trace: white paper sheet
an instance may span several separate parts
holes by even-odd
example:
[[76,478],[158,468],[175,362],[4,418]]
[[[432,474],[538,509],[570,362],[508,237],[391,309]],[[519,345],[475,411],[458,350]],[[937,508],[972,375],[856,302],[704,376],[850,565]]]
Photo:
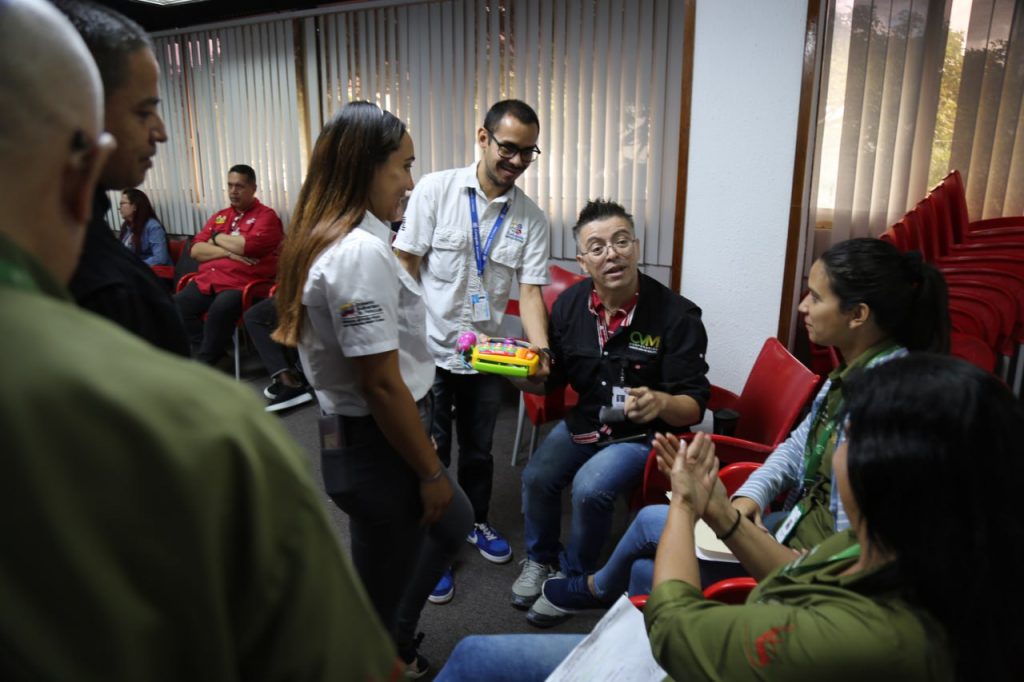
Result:
[[629,600],[626,596],[622,596],[601,619],[590,634],[569,654],[548,678],[546,682],[637,682],[660,682],[668,676],[658,665],[652,656],[642,614]]

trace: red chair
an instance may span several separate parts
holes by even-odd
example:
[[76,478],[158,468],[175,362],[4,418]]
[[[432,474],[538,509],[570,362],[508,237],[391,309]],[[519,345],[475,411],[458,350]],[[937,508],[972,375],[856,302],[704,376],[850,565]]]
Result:
[[758,583],[753,577],[736,577],[722,580],[711,585],[703,592],[705,599],[717,601],[727,604],[742,604],[746,602],[748,596]]
[[[745,603],[750,593],[758,583],[754,578],[745,576],[724,579],[708,586],[703,592],[705,599],[732,605],[740,605]],[[641,611],[645,608],[649,595],[634,595],[629,598],[632,604]]]
[[[575,406],[578,401],[578,395],[571,387],[567,386],[562,390],[554,390],[543,396],[521,391],[519,409],[511,463],[512,467],[516,465],[521,441],[521,435],[525,420],[529,417],[532,427],[529,448],[530,454],[534,450],[540,425],[548,422],[562,419],[569,408]],[[548,267],[552,283],[543,288],[542,295],[549,314],[555,301],[561,293],[574,284],[584,279],[583,275],[577,274],[553,264]]]
[[975,336],[957,331],[953,331],[950,336],[950,355],[963,359],[988,372],[994,372],[997,365],[998,359],[994,351],[986,344]]
[[979,243],[1019,242],[1024,241],[1024,216],[1015,216],[973,221],[969,221],[966,199],[966,194],[960,173],[954,169],[947,175],[933,191],[941,193],[947,202],[950,220],[949,224],[950,230],[948,234],[952,243],[960,244]]
[[[241,312],[235,325],[232,336],[234,351],[234,364],[236,381],[240,379],[240,355],[239,330],[243,325],[243,317],[245,312],[257,302],[271,296],[276,287],[275,281],[260,279],[249,283],[242,289],[242,305]],[[178,283],[176,292],[180,292],[199,274],[194,272],[184,275]]]
[[[732,408],[740,414],[734,436],[712,435],[716,455],[723,464],[734,462],[762,462],[788,436],[804,407],[819,385],[820,377],[794,358],[776,338],[769,338],[765,342],[740,395],[713,386],[713,401],[708,401],[711,409]],[[653,448],[648,457],[640,496],[645,504],[656,502],[668,489],[668,480],[657,471]],[[682,434],[680,438],[692,439],[693,434]]]
[[187,238],[185,239],[168,239],[168,249],[172,261],[172,265],[156,265],[150,266],[154,273],[160,278],[168,282],[168,290],[172,289],[175,275],[175,267],[184,249],[191,241]]
[[761,463],[751,462],[737,462],[721,467],[718,475],[723,484],[727,495],[731,496],[746,481],[749,476],[761,466]]

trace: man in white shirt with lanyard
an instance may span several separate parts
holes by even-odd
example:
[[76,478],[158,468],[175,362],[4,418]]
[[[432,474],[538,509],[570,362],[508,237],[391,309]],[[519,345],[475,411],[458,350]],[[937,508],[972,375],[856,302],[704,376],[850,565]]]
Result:
[[[467,330],[492,336],[499,334],[514,275],[519,281],[521,319],[527,339],[537,347],[547,350],[547,315],[540,288],[549,283],[548,267],[550,232],[547,217],[514,183],[541,152],[537,146],[540,124],[534,109],[518,100],[502,100],[491,107],[477,133],[481,161],[467,167],[428,174],[420,180],[410,198],[404,222],[393,244],[400,261],[409,273],[422,282],[427,310],[428,344],[436,365],[432,435],[444,465],[450,465],[453,408],[459,448],[458,482],[473,503],[475,527],[467,539],[490,561],[503,564],[513,557],[509,543],[487,522],[493,475],[492,438],[505,380],[496,375],[479,374],[466,366],[454,350],[458,336]],[[449,570],[429,598],[436,604],[450,600],[455,587]],[[541,356],[540,375],[546,375],[550,368],[547,352]]]

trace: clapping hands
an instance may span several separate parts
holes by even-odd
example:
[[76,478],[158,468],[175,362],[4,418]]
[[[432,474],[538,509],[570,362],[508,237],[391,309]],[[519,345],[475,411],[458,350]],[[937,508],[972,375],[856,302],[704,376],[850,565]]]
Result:
[[660,471],[670,478],[672,487],[672,503],[685,505],[697,516],[703,516],[712,498],[720,496],[726,498],[725,489],[718,477],[719,462],[714,453],[714,445],[709,435],[698,432],[689,444],[673,435],[657,433],[653,443],[657,458],[657,464]]

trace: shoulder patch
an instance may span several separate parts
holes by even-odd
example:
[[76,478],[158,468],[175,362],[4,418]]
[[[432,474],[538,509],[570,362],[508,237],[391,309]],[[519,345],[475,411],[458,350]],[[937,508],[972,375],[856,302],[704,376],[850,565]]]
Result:
[[748,662],[756,668],[765,668],[777,658],[777,648],[783,640],[784,634],[793,630],[795,626],[789,625],[787,626],[778,626],[770,628],[755,638],[752,650],[748,649],[746,653]]
[[383,309],[379,304],[373,301],[353,301],[344,304],[339,307],[338,313],[342,321],[342,327],[354,327],[384,321]]

